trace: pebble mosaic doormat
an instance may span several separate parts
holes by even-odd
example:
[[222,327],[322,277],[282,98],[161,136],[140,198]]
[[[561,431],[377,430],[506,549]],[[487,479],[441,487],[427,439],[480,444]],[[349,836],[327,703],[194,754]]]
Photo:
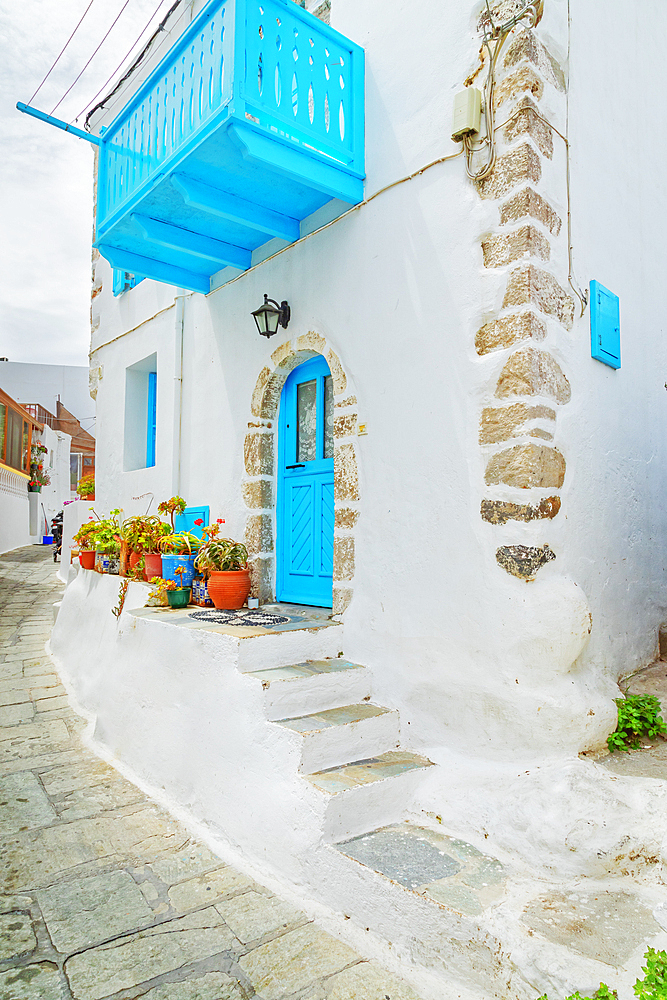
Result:
[[189,618],[217,624],[250,627],[260,627],[270,629],[292,622],[301,622],[305,619],[300,616],[288,616],[269,613],[262,610],[251,610],[247,609],[233,610],[209,609],[188,614]]

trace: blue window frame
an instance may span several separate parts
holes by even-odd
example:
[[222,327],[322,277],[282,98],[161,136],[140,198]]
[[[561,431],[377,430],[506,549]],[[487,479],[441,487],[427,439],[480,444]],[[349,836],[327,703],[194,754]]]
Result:
[[134,287],[143,280],[143,276],[137,275],[130,272],[115,268],[113,270],[113,292],[114,296],[118,296],[130,289]]
[[148,375],[148,399],[147,432],[146,467],[151,467],[155,466],[156,445],[156,421],[157,387],[157,372],[150,372]]

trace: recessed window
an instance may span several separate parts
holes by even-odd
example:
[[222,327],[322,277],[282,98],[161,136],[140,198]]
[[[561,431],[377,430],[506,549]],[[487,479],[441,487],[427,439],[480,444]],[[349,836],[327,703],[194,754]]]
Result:
[[153,354],[126,369],[124,456],[124,470],[129,471],[151,467],[156,464],[157,420],[157,354]]
[[143,280],[143,276],[137,275],[130,272],[114,268],[113,271],[113,292],[114,296],[118,296],[134,287]]

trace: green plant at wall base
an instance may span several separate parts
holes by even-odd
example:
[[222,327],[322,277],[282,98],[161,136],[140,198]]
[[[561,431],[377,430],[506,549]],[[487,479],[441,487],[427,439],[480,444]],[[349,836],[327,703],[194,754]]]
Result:
[[659,736],[667,736],[667,726],[660,715],[661,707],[659,700],[655,697],[650,695],[631,695],[615,700],[618,708],[618,722],[616,730],[607,737],[607,744],[610,751],[626,751],[637,748],[639,742],[642,737],[653,739]]
[[159,550],[164,554],[171,554],[190,555],[199,548],[200,540],[197,536],[187,531],[166,535],[158,541]]
[[177,590],[178,586],[175,581],[166,579],[159,577],[154,577],[149,581],[153,589],[149,594],[145,607],[156,606],[168,606],[167,592],[172,592]]
[[220,518],[217,523],[203,529],[203,539],[194,563],[195,567],[205,578],[215,571],[238,571],[246,568],[248,554],[245,546],[230,539],[220,537],[220,526],[223,522]]
[[170,515],[172,531],[174,531],[174,515],[177,513],[183,513],[185,510],[187,505],[185,499],[179,496],[174,496],[168,500],[161,502],[158,506],[158,513],[163,515],[168,514]]
[[657,951],[650,947],[645,955],[646,965],[641,967],[646,976],[635,983],[634,990],[635,995],[641,1000],[664,1000],[667,996],[667,952],[663,950]]
[[[645,964],[641,969],[645,974],[644,978],[636,981],[633,990],[638,1000],[667,1000],[667,952],[663,950],[657,951],[650,946],[644,956]],[[578,991],[566,998],[566,1000],[618,1000],[618,995],[616,991],[610,989],[606,984],[601,983],[599,988],[590,998],[584,996]],[[538,1000],[548,1000],[547,994],[543,994]]]

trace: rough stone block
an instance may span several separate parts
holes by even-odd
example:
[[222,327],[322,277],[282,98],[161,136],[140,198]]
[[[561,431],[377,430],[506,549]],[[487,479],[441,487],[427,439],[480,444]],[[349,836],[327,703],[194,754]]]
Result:
[[353,592],[350,588],[334,586],[333,593],[333,602],[332,615],[342,615],[348,608],[352,600]]
[[357,415],[352,413],[334,417],[334,438],[343,438],[355,436],[357,427]]
[[545,314],[555,317],[567,330],[572,329],[574,318],[574,301],[551,274],[528,263],[518,268],[510,274],[503,304],[504,308],[533,304]]
[[530,395],[547,396],[559,404],[568,403],[571,397],[571,390],[569,382],[557,362],[549,352],[529,347],[518,350],[511,355],[500,373],[495,395],[499,398]]
[[494,96],[494,102],[497,109],[506,101],[514,98],[518,95],[527,92],[539,101],[543,95],[544,83],[531,66],[523,64],[514,72],[504,77],[495,89]]
[[320,335],[314,331],[310,331],[303,335],[299,336],[296,342],[296,350],[299,351],[311,350],[323,355],[326,348],[326,340]]
[[484,499],[481,503],[481,518],[491,524],[503,524],[513,520],[528,522],[539,519],[552,519],[559,513],[561,506],[561,499],[557,496],[552,496],[542,500],[536,504],[523,505],[506,501]]
[[336,504],[347,501],[355,501],[359,499],[358,471],[354,446],[350,444],[343,444],[334,448],[334,498]]
[[357,522],[359,517],[359,510],[345,507],[335,509],[335,528],[344,529],[353,529]]
[[527,216],[540,221],[555,237],[559,234],[561,227],[561,219],[541,195],[531,188],[526,187],[501,205],[500,214],[500,225],[510,224]]
[[262,411],[262,406],[264,394],[266,387],[271,376],[271,371],[268,367],[264,367],[260,373],[256,382],[253,392],[251,404],[251,411],[253,416],[257,417],[261,415]]
[[532,63],[545,80],[562,92],[566,89],[564,72],[558,63],[532,31],[524,31],[519,33],[507,51],[504,60],[504,67],[508,69],[523,62]]
[[357,405],[357,396],[353,395],[340,400],[335,403],[335,407],[340,407],[340,408]]
[[516,446],[498,453],[490,458],[485,475],[486,485],[497,485],[502,484],[520,489],[535,488],[561,488],[564,480],[566,464],[563,455],[553,447],[529,443]]
[[275,897],[268,897],[258,892],[250,891],[221,902],[216,903],[216,908],[227,924],[242,943],[247,944],[275,931],[286,928],[289,924],[305,923],[307,919],[304,913],[295,909],[287,903]]
[[506,140],[510,142],[519,137],[525,135],[530,136],[542,154],[550,160],[553,156],[553,137],[551,128],[539,115],[538,108],[529,96],[525,96],[519,103],[518,108],[514,109],[512,118],[505,128],[504,133]]
[[546,261],[550,256],[550,245],[548,239],[532,225],[528,224],[510,232],[499,233],[490,235],[482,241],[483,262],[485,267],[490,268],[504,266],[526,256],[534,256]]
[[355,545],[354,538],[350,536],[334,536],[334,543],[333,574],[333,580],[338,581],[349,580],[353,578],[355,570]]
[[535,547],[520,545],[500,547],[496,553],[496,559],[499,565],[511,575],[529,582],[533,580],[540,568],[557,557],[547,544],[541,547]]
[[273,596],[273,572],[274,562],[273,558],[250,558],[248,562],[251,579],[251,587],[250,596],[258,598],[261,603],[272,600]]
[[19,968],[9,969],[0,973],[0,996],[9,1000],[52,1000],[59,1000],[63,995],[60,976],[57,966],[49,962],[42,962]]
[[249,516],[246,522],[245,543],[249,554],[252,555],[273,551],[273,527],[271,515],[265,514],[258,514]]
[[272,433],[250,432],[245,436],[244,447],[244,461],[246,473],[250,476],[269,475],[273,474],[273,437]]
[[288,340],[277,347],[271,355],[271,359],[275,368],[282,364],[293,352],[291,341]]
[[[528,421],[539,419],[555,421],[556,415],[555,411],[549,407],[542,405],[528,405],[524,403],[517,403],[508,407],[496,408],[486,407],[482,413],[480,428],[480,444],[495,444],[520,434],[526,433],[525,425]],[[535,429],[531,429],[528,433],[532,434]]]
[[329,366],[333,381],[334,395],[339,395],[345,391],[347,386],[347,379],[339,358],[333,350],[329,350],[326,356],[326,359]]
[[243,497],[247,507],[251,509],[271,509],[273,506],[273,486],[271,480],[253,480],[255,481],[243,483]]
[[255,886],[254,880],[248,876],[237,871],[233,868],[226,866],[205,874],[200,875],[171,887],[168,893],[169,902],[176,912],[182,912],[204,906],[210,903],[214,903],[217,899]]
[[11,911],[0,915],[0,962],[34,951],[37,946],[37,941],[33,932],[31,919],[29,914],[21,911]]
[[524,340],[544,340],[547,334],[547,328],[539,317],[533,312],[522,312],[503,316],[488,323],[479,329],[475,335],[475,348],[478,354],[487,354],[491,351],[498,351]]
[[541,167],[540,156],[531,145],[525,143],[505,153],[498,158],[491,174],[478,183],[479,196],[486,199],[494,199],[503,197],[514,188],[528,181],[538,183],[541,176]]

